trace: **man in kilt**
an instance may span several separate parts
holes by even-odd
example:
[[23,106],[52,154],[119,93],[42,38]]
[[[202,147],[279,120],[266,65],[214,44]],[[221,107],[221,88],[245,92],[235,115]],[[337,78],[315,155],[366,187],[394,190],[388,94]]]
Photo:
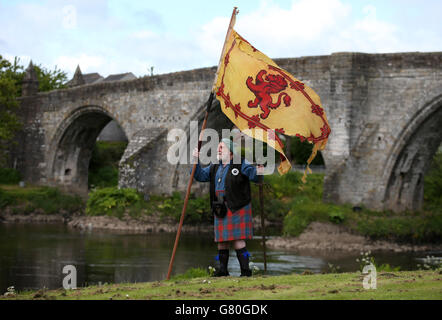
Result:
[[[263,167],[259,165],[258,169],[243,158],[240,164],[233,163],[234,143],[228,139],[222,139],[218,146],[217,158],[219,163],[202,168],[198,162],[194,176],[197,181],[204,182],[210,182],[210,198],[212,210],[214,214],[214,224],[215,242],[217,242],[218,250],[217,260],[219,260],[220,268],[215,272],[215,276],[229,276],[228,268],[229,252],[230,243],[232,242],[240,265],[241,271],[241,276],[251,276],[252,273],[249,267],[249,259],[250,255],[246,247],[245,239],[252,239],[253,235],[253,229],[251,203],[250,181],[258,182],[259,176],[263,171]],[[199,158],[199,154],[197,148],[193,152],[193,156]]]

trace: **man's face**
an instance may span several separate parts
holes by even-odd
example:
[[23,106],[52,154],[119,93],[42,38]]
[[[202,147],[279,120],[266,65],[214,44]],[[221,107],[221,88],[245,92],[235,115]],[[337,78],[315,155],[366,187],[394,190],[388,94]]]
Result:
[[220,142],[218,146],[218,148],[217,159],[223,161],[229,161],[231,157],[231,153],[229,149],[224,142]]

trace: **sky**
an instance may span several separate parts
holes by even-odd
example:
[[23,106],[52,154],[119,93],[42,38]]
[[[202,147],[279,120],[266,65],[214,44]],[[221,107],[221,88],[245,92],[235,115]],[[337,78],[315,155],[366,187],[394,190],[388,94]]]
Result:
[[329,54],[343,51],[375,53],[442,51],[442,0],[267,0],[236,0],[189,0],[183,1],[155,0],[131,1],[115,0],[21,0],[0,0],[0,55],[10,60],[18,56],[22,65],[27,65],[32,58],[33,63],[51,69],[55,67],[67,72],[70,79],[79,64],[83,73],[99,72],[104,78],[110,74],[133,72],[137,77],[152,73],[159,74],[214,66],[218,63],[231,14],[234,6],[239,8],[235,30],[255,47],[272,58],[296,57]]

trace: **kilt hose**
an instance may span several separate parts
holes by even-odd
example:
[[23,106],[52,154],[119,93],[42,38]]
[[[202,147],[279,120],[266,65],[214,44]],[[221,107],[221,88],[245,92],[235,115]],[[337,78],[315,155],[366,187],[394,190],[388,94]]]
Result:
[[251,203],[233,213],[229,208],[226,215],[224,218],[214,217],[215,242],[222,242],[236,240],[248,239],[252,239],[253,235],[253,229],[252,216]]

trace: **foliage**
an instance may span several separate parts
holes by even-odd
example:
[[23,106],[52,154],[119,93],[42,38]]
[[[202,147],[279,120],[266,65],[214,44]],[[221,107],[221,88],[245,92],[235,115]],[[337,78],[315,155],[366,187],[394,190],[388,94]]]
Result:
[[14,202],[14,198],[9,194],[4,191],[4,190],[0,188],[0,209],[1,209],[13,203]]
[[1,168],[0,166],[0,184],[17,184],[21,180],[21,176],[19,172],[16,170],[8,168]]
[[127,142],[117,142],[97,141],[94,147],[89,165],[89,179],[88,181],[89,187],[110,187],[118,185],[118,170],[119,162],[127,146]]
[[284,220],[283,235],[296,236],[300,235],[309,224],[314,221],[324,221],[324,222],[329,220],[329,212],[332,211],[339,212],[337,211],[341,209],[337,206],[320,202],[312,202],[305,199],[307,198],[302,198],[298,199],[294,199],[291,204],[292,204],[291,208]]
[[377,272],[395,272],[400,271],[400,267],[393,267],[388,264],[386,264],[378,265],[375,260],[374,256],[371,255],[371,251],[370,250],[366,252],[361,252],[359,258],[355,259],[360,265],[359,264],[359,269],[362,273],[364,267],[371,264],[374,266]]
[[22,67],[18,66],[18,59],[15,59],[14,64],[11,63],[0,55],[0,166],[4,166],[7,164],[8,150],[10,147],[16,133],[21,127],[20,122],[15,112],[17,111],[18,105],[16,98],[18,96],[19,92],[18,74]]
[[357,261],[360,265],[359,266],[359,271],[363,272],[362,271],[365,266],[371,264],[376,267],[375,262],[375,258],[371,255],[371,251],[370,250],[366,252],[361,252],[359,258],[356,259],[356,263]]
[[[149,201],[149,205],[152,211],[159,212],[163,218],[170,217],[179,222],[181,216],[184,200],[179,192],[174,192],[171,196],[167,197],[155,196],[151,197]],[[213,220],[213,216],[211,214],[209,197],[208,193],[202,197],[197,198],[192,195],[189,198],[184,222],[189,223],[209,223]]]
[[[294,164],[305,165],[307,161],[310,156],[313,149],[313,145],[307,141],[302,142],[298,137],[285,136],[286,141],[285,144],[289,150],[283,150],[288,158],[291,159]],[[263,145],[262,154],[265,159],[269,154],[269,152],[273,152],[275,160],[279,159],[279,153],[273,148],[263,141]],[[318,151],[317,155],[312,162],[311,165],[324,165],[324,160],[321,152]],[[241,149],[241,154],[244,158],[246,155],[246,150],[244,146]],[[256,153],[256,147],[253,156],[253,162],[257,162]]]
[[433,211],[442,209],[442,152],[440,151],[435,154],[430,168],[424,179],[424,207],[426,210]]
[[[302,173],[296,172],[290,172],[283,176],[275,175],[269,175],[264,177],[264,211],[267,220],[275,222],[282,222],[284,218],[290,210],[292,201],[306,201],[310,202],[317,201],[322,201],[322,183],[324,175],[322,174],[313,174],[308,176],[307,183],[303,184],[301,180],[302,176]],[[252,208],[254,208],[255,215],[260,209],[258,185],[252,183]]]
[[[16,98],[21,95],[22,83],[25,74],[24,67],[19,64],[19,59],[15,56],[13,64],[0,55],[0,166],[6,166],[8,161],[8,151],[11,147],[16,134],[21,128],[21,123],[16,113],[19,106]],[[39,84],[39,91],[47,91],[66,87],[64,83],[67,79],[67,74],[56,67],[52,71],[39,65],[34,66]]]
[[[306,164],[308,159],[310,156],[313,148],[313,144],[312,144],[307,141],[302,142],[298,137],[287,137],[290,141],[290,154],[293,161],[297,164]],[[320,151],[319,150],[316,157],[312,161],[311,165],[324,165],[324,160]]]
[[399,266],[395,267],[391,266],[387,263],[388,264],[383,264],[376,267],[376,270],[379,272],[397,272],[401,270],[401,267]]
[[[119,189],[116,187],[107,187],[109,188],[95,189],[91,192],[87,203],[86,214],[91,215],[108,215],[122,218],[125,212],[136,219],[142,215],[149,215],[158,214],[161,219],[171,219],[176,222],[180,220],[183,204],[183,200],[180,193],[176,192],[169,196],[151,195],[147,201],[144,200],[144,196],[134,189]],[[191,195],[188,202],[186,214],[184,219],[185,223],[209,223],[214,219],[210,212],[210,205],[208,195],[198,198]]]
[[333,263],[328,263],[328,273],[340,273],[341,271],[341,267],[337,265],[331,264]]
[[59,189],[50,187],[23,187],[4,185],[0,188],[0,208],[7,206],[11,206],[13,214],[14,213],[28,214],[38,209],[47,214],[53,214],[65,210],[69,212],[73,212],[83,208],[83,200],[78,196],[73,196],[68,194],[62,193]]
[[124,214],[124,209],[139,202],[143,201],[142,195],[134,189],[128,188],[123,188],[119,189],[115,187],[111,187],[107,188],[93,190],[89,195],[89,198],[86,205],[86,215],[92,215],[115,214],[120,217]]
[[88,183],[91,188],[96,187],[101,187],[101,188],[117,186],[118,184],[118,178],[119,172],[117,168],[110,166],[105,166],[89,172]]
[[67,73],[59,69],[58,70],[56,65],[53,70],[48,69],[40,65],[34,66],[39,84],[39,91],[43,92],[50,91],[55,89],[59,89],[66,88],[67,77]]
[[391,215],[379,216],[377,217],[366,212],[354,217],[353,220],[356,224],[355,230],[360,233],[368,236],[374,239],[385,239],[399,241],[418,243],[432,241],[440,241],[442,234],[442,214],[438,212],[418,212],[413,214],[405,212],[401,215]]
[[340,208],[332,208],[328,214],[329,218],[330,221],[334,223],[338,224],[342,223],[345,219],[345,214]]

